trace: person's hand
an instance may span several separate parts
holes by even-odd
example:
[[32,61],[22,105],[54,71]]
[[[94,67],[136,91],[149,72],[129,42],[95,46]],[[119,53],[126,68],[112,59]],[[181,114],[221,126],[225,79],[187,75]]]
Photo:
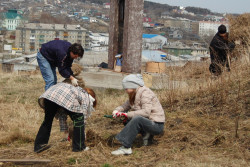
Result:
[[118,111],[115,115],[115,117],[113,118],[121,117],[122,114],[123,113]]
[[124,123],[127,122],[128,119],[127,114],[128,113],[122,113],[121,116],[120,120]]
[[78,80],[75,78],[74,77],[71,81],[72,85],[74,86],[78,86]]
[[116,110],[115,109],[112,113],[113,118],[115,118],[116,117],[116,113],[120,112]]
[[127,113],[121,113],[121,117],[123,117],[127,118]]

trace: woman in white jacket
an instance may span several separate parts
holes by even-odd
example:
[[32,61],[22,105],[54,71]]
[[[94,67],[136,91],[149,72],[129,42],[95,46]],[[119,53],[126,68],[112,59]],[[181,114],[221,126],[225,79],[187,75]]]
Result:
[[128,117],[129,121],[124,128],[116,137],[116,138],[123,146],[116,150],[110,153],[114,155],[130,154],[133,152],[131,148],[134,141],[138,133],[142,132],[145,134],[143,138],[147,140],[150,135],[157,135],[163,132],[165,119],[165,114],[161,104],[160,103],[154,92],[145,86],[141,74],[132,74],[125,77],[122,82],[124,88],[129,96],[129,100],[125,102],[122,106],[117,107],[113,112],[114,117],[121,116]]

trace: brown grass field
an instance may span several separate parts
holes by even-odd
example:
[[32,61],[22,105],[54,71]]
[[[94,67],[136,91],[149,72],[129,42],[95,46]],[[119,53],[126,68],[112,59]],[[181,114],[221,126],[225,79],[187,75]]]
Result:
[[[140,134],[137,138],[133,146],[133,154],[129,156],[113,156],[109,153],[120,146],[118,142],[114,140],[114,136],[124,127],[119,123],[110,119],[102,118],[106,114],[110,114],[115,107],[123,103],[128,98],[124,91],[110,89],[102,90],[96,90],[98,101],[97,109],[88,121],[86,128],[87,136],[86,145],[91,148],[89,151],[77,153],[71,152],[71,147],[69,142],[59,142],[64,135],[59,132],[59,125],[58,121],[54,120],[50,141],[51,148],[39,154],[33,152],[34,139],[39,128],[43,120],[44,114],[37,102],[38,97],[44,92],[44,82],[40,73],[32,75],[20,75],[16,74],[0,73],[0,159],[22,159],[26,158],[35,159],[49,159],[53,162],[45,165],[32,165],[35,166],[98,166],[102,167],[121,166],[148,166],[165,167],[169,166],[216,167],[221,167],[228,166],[235,167],[240,166],[245,167],[250,165],[250,82],[249,57],[250,49],[248,41],[235,49],[234,56],[238,58],[233,60],[231,72],[224,72],[219,78],[212,78],[208,70],[209,62],[190,64],[181,68],[168,68],[166,72],[173,80],[179,80],[186,81],[188,85],[187,88],[167,90],[155,90],[164,108],[166,115],[165,129],[163,134],[155,137],[157,142],[150,146],[142,146]],[[7,163],[0,163],[0,166],[14,166],[13,164]],[[244,31],[250,34],[249,24]],[[237,35],[233,34],[232,38],[236,39]],[[246,18],[250,18],[249,15],[240,17]],[[236,20],[232,19],[231,23]],[[249,40],[250,36],[246,39]]]

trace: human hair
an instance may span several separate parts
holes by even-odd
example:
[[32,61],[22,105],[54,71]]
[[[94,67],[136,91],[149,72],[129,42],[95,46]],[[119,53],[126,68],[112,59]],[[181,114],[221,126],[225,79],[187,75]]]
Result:
[[79,44],[75,43],[73,44],[69,47],[69,52],[71,52],[76,55],[78,55],[81,59],[83,57],[84,51],[83,47]]
[[130,93],[128,93],[130,105],[134,105],[136,93],[136,89],[132,89],[134,90]]
[[96,100],[93,102],[93,107],[96,108],[97,102],[96,95],[93,89],[85,87],[84,90]]

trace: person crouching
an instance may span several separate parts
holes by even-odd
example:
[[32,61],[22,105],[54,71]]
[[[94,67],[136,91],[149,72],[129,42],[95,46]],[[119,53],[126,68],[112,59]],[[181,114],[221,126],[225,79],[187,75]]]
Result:
[[42,106],[45,110],[45,117],[43,122],[41,125],[35,140],[34,147],[34,152],[38,153],[43,151],[49,148],[48,143],[51,131],[53,120],[59,108],[63,108],[67,114],[72,120],[74,125],[72,149],[73,152],[78,152],[84,150],[88,150],[89,148],[85,146],[85,138],[84,127],[86,120],[90,115],[96,106],[96,100],[94,91],[90,89],[83,90],[80,86],[76,87],[70,84],[66,83],[59,83],[49,88],[45,93],[40,96],[38,101],[40,106]]
[[116,135],[116,138],[123,146],[116,150],[110,153],[113,155],[117,155],[132,154],[132,150],[131,148],[134,141],[138,133],[144,134],[142,139],[147,139],[151,135],[157,135],[163,132],[165,120],[165,114],[161,104],[156,96],[153,91],[146,87],[142,78],[142,75],[138,74],[132,74],[125,77],[122,82],[123,87],[129,96],[129,100],[125,102],[122,106],[117,107],[112,113],[114,117],[120,116],[124,116],[128,118],[128,122],[120,133]]

